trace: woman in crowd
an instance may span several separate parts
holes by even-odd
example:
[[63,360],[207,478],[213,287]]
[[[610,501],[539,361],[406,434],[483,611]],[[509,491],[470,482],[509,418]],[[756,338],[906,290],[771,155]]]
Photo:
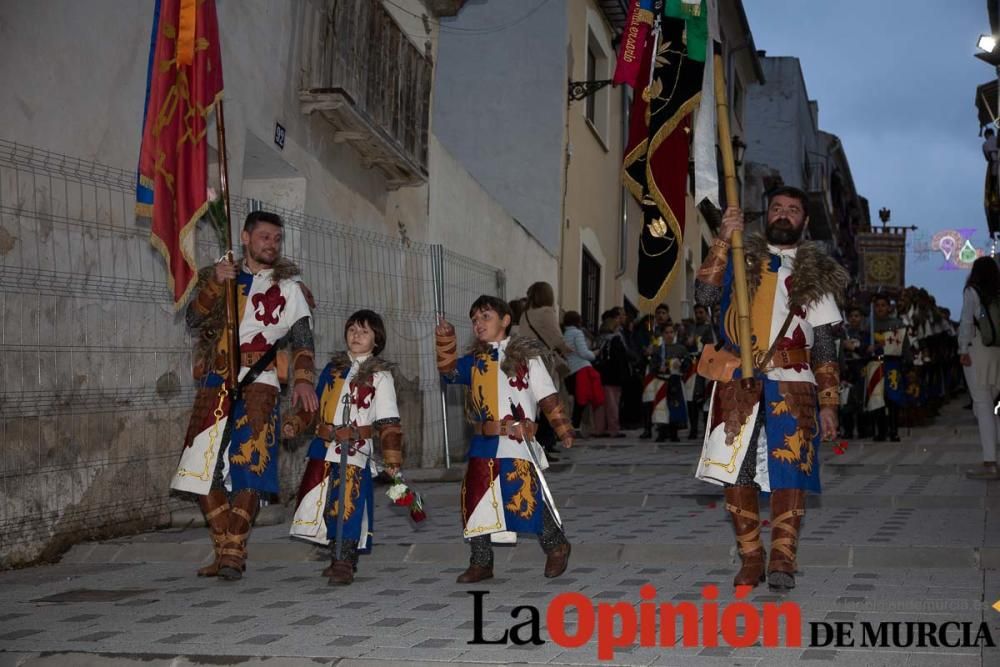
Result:
[[602,317],[596,367],[600,375],[604,391],[604,405],[596,409],[594,415],[594,426],[597,437],[610,437],[617,438],[624,437],[620,426],[619,412],[622,396],[622,389],[630,379],[630,362],[628,348],[623,335],[622,326],[625,319],[623,308],[617,307],[605,312]]
[[[967,471],[967,477],[974,479],[1000,479],[996,457],[997,440],[1000,433],[1000,420],[994,412],[994,403],[1000,389],[1000,347],[986,345],[980,332],[984,326],[989,326],[991,305],[996,313],[995,306],[1000,300],[1000,271],[995,260],[990,257],[981,257],[974,262],[964,290],[958,341],[960,357],[978,423],[980,439],[983,455],[982,467]],[[993,325],[1000,326],[1000,322],[994,320]]]
[[565,380],[567,389],[573,397],[574,403],[572,414],[572,424],[579,437],[580,428],[584,410],[588,405],[595,409],[604,405],[604,393],[600,376],[590,363],[596,359],[596,355],[591,349],[582,327],[582,317],[577,311],[568,311],[564,316],[563,322],[565,343],[571,349],[566,358],[570,371]]
[[[527,290],[525,309],[519,321],[517,331],[519,335],[535,338],[542,342],[548,349],[551,355],[547,364],[547,368],[557,389],[569,371],[565,358],[571,350],[564,341],[555,304],[553,287],[548,283],[542,281],[531,284]],[[555,460],[551,455],[556,454],[556,439],[555,434],[543,415],[539,415],[536,438],[550,456],[550,460]]]

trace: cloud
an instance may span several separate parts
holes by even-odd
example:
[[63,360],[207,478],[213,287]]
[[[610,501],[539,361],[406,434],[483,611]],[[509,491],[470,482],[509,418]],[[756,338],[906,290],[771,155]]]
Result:
[[[809,96],[818,101],[820,127],[841,137],[857,188],[869,201],[877,224],[876,210],[884,206],[893,210],[892,224],[917,225],[926,239],[947,228],[974,227],[981,231],[975,240],[984,244],[985,220],[982,209],[982,188],[985,171],[974,101],[976,86],[993,78],[993,70],[973,56],[977,36],[989,29],[984,3],[965,0],[944,5],[938,0],[910,0],[906,3],[845,0],[836,3],[793,0],[765,0],[745,4],[756,45],[770,54],[800,57]],[[940,272],[941,255],[922,263],[908,257],[907,282],[925,287],[957,317],[966,272]]]

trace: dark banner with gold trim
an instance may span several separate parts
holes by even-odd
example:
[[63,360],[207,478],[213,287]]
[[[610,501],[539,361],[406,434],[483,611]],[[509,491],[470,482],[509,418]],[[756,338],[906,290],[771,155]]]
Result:
[[856,238],[856,245],[860,259],[859,286],[861,290],[894,289],[902,289],[905,285],[905,264],[906,238],[904,234],[884,233],[857,233]]
[[689,58],[685,38],[686,21],[665,17],[661,18],[661,31],[656,45],[655,64],[651,51],[654,40],[650,39],[639,80],[643,82],[649,80],[650,66],[654,67],[652,81],[647,89],[635,96],[631,110],[629,136],[624,161],[624,182],[642,206],[644,218],[640,241],[637,281],[641,310],[649,312],[665,299],[680,263],[685,221],[685,198],[688,173],[691,111],[696,108],[700,97],[705,63]]

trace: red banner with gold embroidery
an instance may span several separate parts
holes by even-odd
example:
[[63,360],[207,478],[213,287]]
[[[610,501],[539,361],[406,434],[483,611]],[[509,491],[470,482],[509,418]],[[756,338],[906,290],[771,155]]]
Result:
[[223,91],[221,56],[215,0],[158,0],[155,8],[137,192],[137,215],[152,219],[150,241],[163,255],[167,264],[169,285],[176,309],[182,305],[194,285],[197,272],[194,257],[194,228],[207,209],[208,163],[206,138],[209,114]]

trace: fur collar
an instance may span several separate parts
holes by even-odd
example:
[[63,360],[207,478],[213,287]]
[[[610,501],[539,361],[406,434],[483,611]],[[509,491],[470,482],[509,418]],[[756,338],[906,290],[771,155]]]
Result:
[[[395,376],[397,365],[372,354],[362,363],[352,381],[353,385],[372,385],[374,375],[378,372],[386,371]],[[330,361],[334,377],[338,377],[353,364],[347,351],[339,351],[332,356]]]
[[[799,244],[792,266],[792,279],[789,291],[789,307],[794,308],[807,308],[828,294],[832,294],[838,302],[842,301],[844,290],[849,281],[849,273],[828,255],[818,243],[806,241]],[[761,280],[761,267],[769,258],[768,244],[764,236],[757,234],[747,234],[744,239],[745,252],[748,269],[748,276],[749,295],[751,300]]]
[[[283,257],[278,259],[273,268],[272,279],[276,282],[283,280],[290,279],[301,275],[301,271],[298,266],[289,260]],[[241,257],[241,266],[245,260]]]
[[[532,358],[538,358],[547,365],[551,352],[542,342],[534,338],[520,335],[512,335],[508,340],[504,353],[504,358],[500,366],[501,371],[508,376],[515,376],[518,368],[527,364],[528,360]],[[468,348],[468,353],[476,356],[488,354],[492,344],[476,341]]]

